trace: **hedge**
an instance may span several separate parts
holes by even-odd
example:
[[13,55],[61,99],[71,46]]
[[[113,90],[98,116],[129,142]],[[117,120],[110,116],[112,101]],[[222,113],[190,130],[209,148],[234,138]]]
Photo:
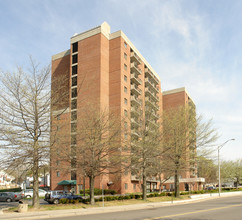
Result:
[[23,190],[20,188],[13,188],[9,189],[1,189],[0,192],[20,192]]
[[[117,191],[110,189],[104,189],[104,195],[111,195],[109,194],[113,195],[117,194]],[[102,189],[99,189],[95,188],[94,191],[94,195],[102,195]],[[90,194],[90,190],[88,189],[86,189],[85,192],[86,194]],[[84,190],[80,190],[80,194],[84,194]]]

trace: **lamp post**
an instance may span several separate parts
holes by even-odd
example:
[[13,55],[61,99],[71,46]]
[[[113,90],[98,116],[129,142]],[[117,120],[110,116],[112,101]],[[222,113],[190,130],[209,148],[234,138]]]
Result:
[[219,196],[220,198],[221,188],[220,173],[220,159],[219,154],[220,150],[224,145],[230,141],[234,141],[236,139],[233,138],[228,140],[222,144],[218,146],[218,168],[219,182]]

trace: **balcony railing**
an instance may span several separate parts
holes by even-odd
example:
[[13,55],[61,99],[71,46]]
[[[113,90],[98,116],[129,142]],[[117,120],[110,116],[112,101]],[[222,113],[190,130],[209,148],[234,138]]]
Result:
[[147,77],[145,77],[145,86],[149,86],[153,91],[154,89],[154,92],[159,93],[159,90],[156,86],[152,81],[153,80],[151,80]]
[[141,105],[142,103],[142,101],[138,98],[136,98],[136,97],[132,95],[131,98],[131,102],[137,105]]
[[131,117],[133,115],[137,117],[139,117],[141,115],[141,111],[137,108],[131,107]]
[[135,129],[131,129],[131,136],[133,136],[137,138],[141,137],[140,136],[137,130]]
[[159,115],[154,111],[149,108],[146,108],[146,114],[145,112],[147,118],[148,117],[156,119],[159,119]]
[[134,72],[139,75],[143,72],[140,70],[135,62],[132,62],[130,66],[131,72],[131,73]]
[[151,77],[151,78],[154,82],[157,86],[159,83],[159,81],[156,77],[151,71],[149,68],[145,68],[145,75]]
[[145,101],[147,105],[149,105],[155,109],[155,110],[159,110],[159,106],[155,103],[157,102],[154,102],[151,98],[147,97],[145,97]]
[[151,126],[155,128],[158,128],[160,126],[155,122],[157,121],[151,120],[146,119],[146,120],[148,123],[147,127],[148,125],[148,127]]
[[141,85],[142,83],[142,81],[139,77],[138,79],[138,75],[134,73],[132,73],[131,76],[131,82],[136,84],[137,85]]
[[159,102],[159,99],[156,94],[158,93],[153,93],[151,89],[147,87],[145,89],[145,93],[148,95],[157,102]]
[[141,95],[142,91],[139,87],[138,89],[138,86],[134,84],[131,84],[131,91],[137,95]]
[[136,128],[140,127],[140,124],[138,120],[134,118],[131,118],[131,125],[132,127],[136,127]]
[[131,62],[137,62],[139,65],[141,62],[141,60],[135,52],[131,52],[130,56],[131,60]]

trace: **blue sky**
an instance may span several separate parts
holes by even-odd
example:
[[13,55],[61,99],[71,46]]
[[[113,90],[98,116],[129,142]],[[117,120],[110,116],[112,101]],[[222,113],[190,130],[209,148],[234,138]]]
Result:
[[44,65],[49,64],[53,55],[69,48],[70,38],[73,34],[82,32],[97,26],[106,21],[111,27],[111,33],[121,29],[128,37],[160,76],[162,91],[185,86],[196,104],[198,112],[204,115],[206,119],[213,118],[214,125],[218,130],[220,137],[217,144],[221,144],[232,137],[237,140],[228,143],[221,151],[222,160],[242,158],[242,91],[242,46],[241,42],[242,36],[242,1],[238,0],[153,0],[124,0],[120,1],[114,0],[93,1],[61,0],[14,0],[8,1],[0,0],[0,69],[7,71],[13,70],[17,64],[27,68],[29,55]]

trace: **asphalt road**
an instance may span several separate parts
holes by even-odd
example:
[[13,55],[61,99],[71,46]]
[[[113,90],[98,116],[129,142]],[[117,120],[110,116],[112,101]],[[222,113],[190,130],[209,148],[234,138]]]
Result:
[[[2,209],[12,207],[17,207],[19,204],[19,202],[8,202],[10,203],[6,202],[0,202],[0,209]],[[45,200],[44,202],[44,199],[40,199],[40,204],[43,205],[48,205],[49,203],[48,204]],[[26,202],[30,205],[32,205],[32,200],[30,199],[24,201]]]
[[161,219],[172,220],[208,220],[242,220],[242,196],[233,196],[235,197],[220,198],[187,204],[179,205],[175,205],[157,208],[142,210],[130,211],[91,215],[86,215],[54,218],[49,219],[67,220],[65,219],[78,220],[157,220]]

